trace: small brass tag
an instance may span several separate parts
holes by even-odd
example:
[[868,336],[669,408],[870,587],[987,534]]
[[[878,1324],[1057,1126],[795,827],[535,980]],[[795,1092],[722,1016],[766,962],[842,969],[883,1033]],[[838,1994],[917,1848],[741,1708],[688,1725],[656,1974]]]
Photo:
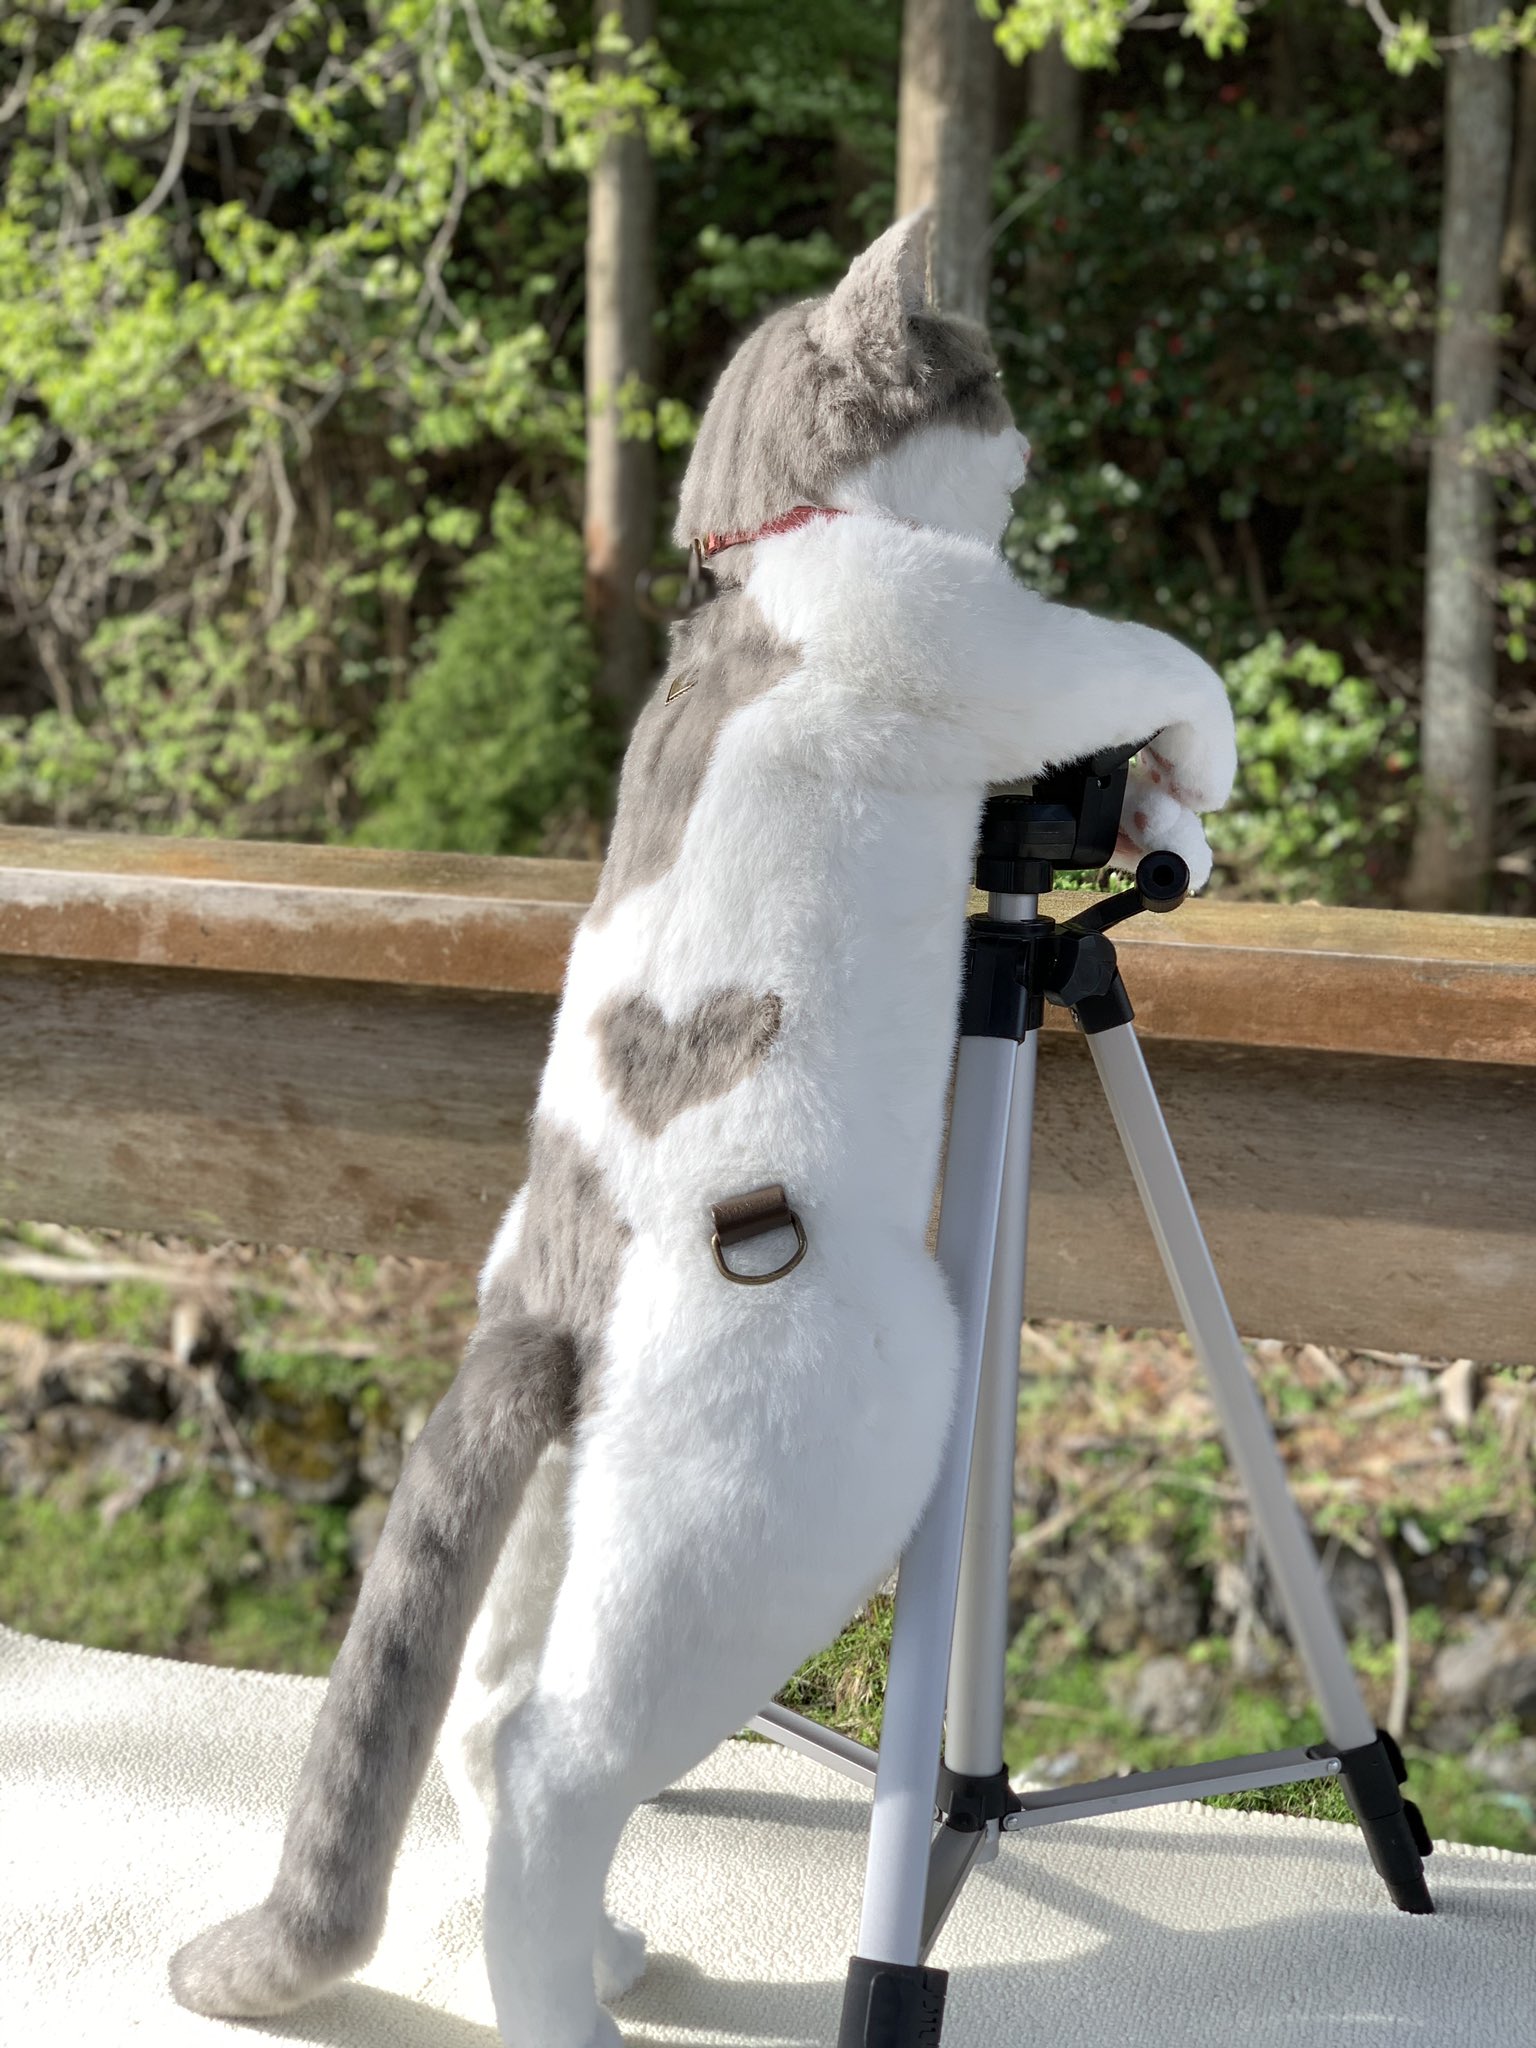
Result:
[[693,687],[697,679],[693,674],[683,673],[674,678],[667,693],[665,702],[669,703]]

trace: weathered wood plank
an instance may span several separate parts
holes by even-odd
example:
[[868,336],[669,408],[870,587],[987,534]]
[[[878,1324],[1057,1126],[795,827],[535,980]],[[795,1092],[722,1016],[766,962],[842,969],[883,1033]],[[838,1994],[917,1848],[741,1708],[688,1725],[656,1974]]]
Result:
[[[554,1007],[551,998],[91,964],[0,961],[0,1215],[478,1261],[525,1168],[524,1135]],[[1147,1056],[1240,1326],[1247,1332],[1536,1364],[1536,1073],[1526,1068],[1152,1041]],[[1161,1327],[1177,1320],[1084,1046],[1053,1034],[1042,1049],[1029,1281],[1033,1313]]]
[[0,825],[0,873],[9,870],[145,877],[184,882],[235,882],[257,887],[273,885],[447,894],[454,897],[589,902],[599,863],[425,851],[71,831]]
[[0,961],[0,1215],[312,1247],[478,1259],[526,1168],[525,1129],[543,1062],[554,1005],[548,997],[402,989],[337,982],[48,962]]
[[1164,917],[1142,916],[1115,942],[1142,1036],[1220,1044],[1536,1067],[1536,926],[1516,920],[1264,905],[1196,904]]
[[[1478,1358],[1484,1362],[1536,1363],[1536,1073],[1526,1068],[1152,1042],[1145,1047],[1149,1069],[1239,1326],[1248,1334]],[[1084,1043],[1052,1036],[1043,1043],[1035,1139],[1028,1296],[1034,1314],[1159,1327],[1177,1324],[1178,1316]]]
[[[596,880],[588,864],[0,830],[0,1214],[476,1261],[524,1167],[524,1134],[569,942]],[[1117,936],[1152,1068],[1241,1323],[1249,1332],[1536,1361],[1536,929],[1520,922],[1213,903],[1133,925]],[[1044,1046],[1030,1279],[1035,1312],[1132,1323],[1171,1321],[1173,1310],[1083,1047],[1053,1029]]]
[[[0,828],[0,955],[350,980],[375,984],[550,995],[558,992],[570,939],[595,887],[595,864],[41,832]],[[1505,1064],[1536,1065],[1536,925],[1529,921],[1278,906],[1193,903],[1168,918],[1141,918],[1116,936],[1143,1035],[1205,1042]],[[1068,915],[1081,899],[1055,898],[1050,909]]]
[[354,980],[368,983],[549,995],[561,987],[570,939],[596,888],[597,864],[210,841],[158,840],[0,828],[0,956]]

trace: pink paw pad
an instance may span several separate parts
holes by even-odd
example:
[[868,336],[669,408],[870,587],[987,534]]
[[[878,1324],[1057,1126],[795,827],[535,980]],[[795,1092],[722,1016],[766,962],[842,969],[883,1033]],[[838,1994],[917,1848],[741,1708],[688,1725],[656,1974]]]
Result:
[[1198,808],[1184,788],[1175,778],[1172,763],[1149,746],[1145,751],[1150,761],[1156,765],[1149,772],[1149,779],[1160,786],[1165,777],[1171,797],[1186,808]]

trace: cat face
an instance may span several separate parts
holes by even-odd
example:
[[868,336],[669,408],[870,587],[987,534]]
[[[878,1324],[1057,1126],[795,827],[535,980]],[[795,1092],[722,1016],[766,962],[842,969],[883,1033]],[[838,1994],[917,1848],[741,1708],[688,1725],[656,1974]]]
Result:
[[[708,532],[749,531],[800,503],[876,510],[996,541],[1007,522],[1011,494],[1023,480],[1027,445],[1015,430],[984,329],[931,307],[926,296],[927,214],[919,212],[897,223],[856,260],[830,297],[793,305],[769,317],[742,345],[728,365],[706,411],[683,484],[676,535],[680,545]],[[730,570],[729,552],[714,565]]]

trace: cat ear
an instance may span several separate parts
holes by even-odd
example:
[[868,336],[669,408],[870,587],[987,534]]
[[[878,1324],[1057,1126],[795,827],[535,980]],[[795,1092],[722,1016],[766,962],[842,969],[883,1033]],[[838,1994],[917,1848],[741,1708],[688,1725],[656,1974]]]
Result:
[[911,350],[907,321],[928,303],[927,276],[931,210],[925,206],[901,218],[854,261],[841,282],[819,309],[812,331],[813,337],[828,355],[878,364],[887,374],[898,375]]

